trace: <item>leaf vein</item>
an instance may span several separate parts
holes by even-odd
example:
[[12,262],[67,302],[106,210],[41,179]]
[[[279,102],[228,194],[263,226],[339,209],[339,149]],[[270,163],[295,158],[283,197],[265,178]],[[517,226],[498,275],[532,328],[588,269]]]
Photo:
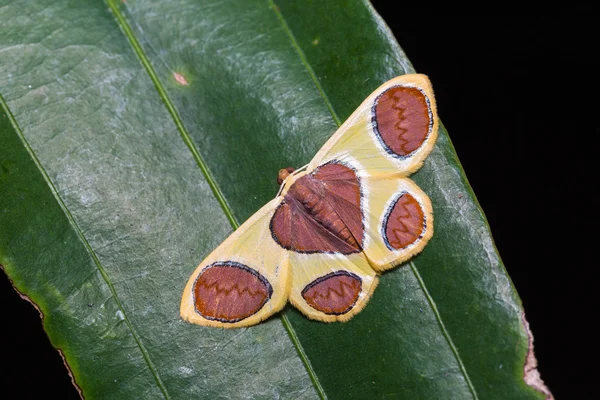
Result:
[[156,381],[159,388],[166,399],[170,398],[163,383],[156,369],[149,356],[149,354],[142,342],[140,337],[135,330],[118,296],[115,288],[111,280],[96,254],[61,197],[46,171],[28,143],[21,129],[3,98],[0,94],[0,105],[4,110],[14,128],[23,144],[43,178],[74,231],[79,238],[98,269],[102,277],[107,285],[116,304],[123,317],[128,329],[141,352],[144,360]]
[[[419,284],[433,312],[441,330],[449,346],[455,357],[465,381],[475,400],[479,399],[456,347],[453,342],[449,333],[446,329],[440,314],[434,301],[427,290],[425,284],[420,275],[413,261],[412,260],[409,264],[413,273]],[[341,126],[341,121],[334,108],[327,96],[308,60],[279,9],[275,5],[273,0],[268,0],[272,8],[281,22],[287,35],[290,39],[302,63],[306,68],[314,83],[317,90],[325,103],[338,127]]]

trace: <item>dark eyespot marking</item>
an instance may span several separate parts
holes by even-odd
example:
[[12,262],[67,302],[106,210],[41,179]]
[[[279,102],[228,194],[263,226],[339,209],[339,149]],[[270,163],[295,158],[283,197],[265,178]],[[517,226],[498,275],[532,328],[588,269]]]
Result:
[[427,138],[433,125],[432,116],[429,100],[423,92],[413,87],[395,86],[387,90],[376,99],[373,108],[373,121],[374,129],[387,151],[393,155],[404,157],[409,156],[421,147]]
[[391,206],[387,213],[384,220],[383,231],[384,240],[388,248],[395,250],[406,248],[411,244],[422,238],[426,228],[425,214],[419,202],[409,193],[403,193],[398,198]]
[[324,276],[315,280],[305,287],[302,292],[302,296],[309,305],[315,309],[330,315],[338,315],[347,313],[354,307],[362,289],[362,280],[357,276],[351,273],[344,271],[339,271]]
[[233,262],[218,262],[209,266],[201,272],[195,282],[193,292],[196,311],[205,318],[216,321],[233,323],[244,319],[258,312],[271,297],[273,292],[272,287],[266,279],[255,270],[239,263]]

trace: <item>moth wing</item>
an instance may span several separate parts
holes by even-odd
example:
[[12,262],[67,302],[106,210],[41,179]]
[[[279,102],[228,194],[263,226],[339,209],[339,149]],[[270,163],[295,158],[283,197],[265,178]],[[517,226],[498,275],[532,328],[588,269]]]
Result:
[[321,253],[317,254],[305,254],[294,252],[289,255],[292,272],[292,283],[290,293],[290,302],[308,318],[325,322],[347,321],[364,308],[378,283],[378,277],[362,252],[346,255]]
[[433,235],[433,214],[431,202],[427,195],[411,180],[407,178],[401,178],[391,175],[375,175],[362,179],[365,194],[364,215],[364,229],[363,250],[371,266],[379,272],[392,268],[407,260],[422,250]]
[[200,325],[227,328],[243,327],[256,324],[283,308],[287,301],[290,283],[288,252],[276,243],[271,236],[269,226],[272,216],[283,198],[277,197],[262,208],[234,232],[199,265],[189,279],[183,293],[180,310],[181,317],[186,321]]
[[392,173],[398,175],[407,176],[419,169],[425,159],[432,149],[437,137],[438,127],[437,109],[431,84],[427,76],[420,74],[407,74],[393,79],[383,84],[368,97],[325,144],[308,165],[309,171],[333,159],[343,162],[357,161],[370,173]]
[[400,264],[422,250],[433,234],[433,215],[430,199],[407,176],[419,169],[435,144],[439,125],[434,95],[430,81],[424,74],[410,74],[395,78],[383,84],[367,98],[326,143],[309,164],[307,172],[313,174],[329,164],[342,164],[354,170],[358,178],[361,193],[360,208],[362,216],[362,226],[358,226],[347,213],[356,207],[357,200],[347,201],[349,191],[334,183],[335,178],[325,178],[325,186],[330,187],[327,199],[357,240],[362,240],[361,247],[372,268],[380,272]]
[[[356,241],[372,268],[379,273],[402,263],[422,250],[433,234],[433,213],[430,199],[412,180],[393,174],[379,174],[371,175],[358,163],[346,165],[331,162],[317,168],[311,175],[322,182],[325,199]],[[342,250],[345,243],[341,243],[334,247]]]

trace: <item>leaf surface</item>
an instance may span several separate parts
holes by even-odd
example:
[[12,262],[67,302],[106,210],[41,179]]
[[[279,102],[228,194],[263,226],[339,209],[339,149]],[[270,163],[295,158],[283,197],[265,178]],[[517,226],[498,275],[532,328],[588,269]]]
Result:
[[206,1],[55,2],[35,0],[0,5],[5,20],[0,29],[0,92],[3,110],[0,119],[0,211],[0,262],[18,289],[30,298],[44,314],[44,326],[53,344],[61,350],[85,398],[430,398],[545,398],[523,382],[523,371],[529,340],[523,324],[521,304],[500,261],[485,220],[443,127],[435,149],[414,179],[432,199],[436,219],[434,238],[414,261],[385,274],[369,305],[349,323],[325,324],[308,320],[290,307],[272,319],[248,329],[222,330],[186,324],[179,319],[179,299],[189,275],[206,255],[277,192],[276,174],[279,168],[305,165],[340,124],[374,88],[394,76],[414,70],[370,4],[359,1],[320,2]]

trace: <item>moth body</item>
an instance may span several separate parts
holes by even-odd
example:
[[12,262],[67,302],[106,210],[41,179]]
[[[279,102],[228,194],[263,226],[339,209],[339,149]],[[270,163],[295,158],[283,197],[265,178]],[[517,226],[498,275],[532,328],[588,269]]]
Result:
[[296,181],[284,197],[288,204],[293,204],[296,213],[303,213],[308,215],[324,227],[328,232],[351,246],[359,252],[360,246],[357,240],[341,218],[327,199],[326,194],[325,184],[317,179],[311,174],[307,174]]

